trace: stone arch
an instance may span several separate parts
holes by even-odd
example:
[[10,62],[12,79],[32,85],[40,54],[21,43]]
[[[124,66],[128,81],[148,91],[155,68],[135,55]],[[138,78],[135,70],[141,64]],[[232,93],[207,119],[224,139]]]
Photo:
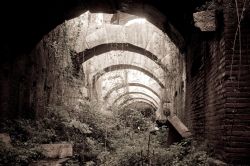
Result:
[[149,103],[145,101],[135,101],[137,100],[131,102],[126,104],[122,107],[123,109],[126,108],[135,103],[143,103],[144,105],[148,105],[150,107],[154,110],[156,111],[158,109],[156,107]]
[[[178,49],[165,33],[160,30],[156,27],[147,22],[143,27],[148,26],[147,28],[143,28],[144,30],[139,26],[131,27],[126,27],[119,25],[115,25],[108,23],[104,23],[99,26],[95,26],[96,22],[92,21],[89,21],[88,17],[89,13],[85,13],[78,18],[76,18],[68,21],[63,24],[65,31],[62,35],[66,36],[66,41],[70,41],[67,45],[68,49],[72,50],[74,54],[72,58],[73,63],[76,69],[79,69],[79,65],[92,57],[101,53],[106,52],[112,50],[118,50],[127,49],[133,52],[137,52],[150,58],[158,64],[167,72],[168,67],[172,66],[172,59],[179,55],[179,51]],[[54,31],[63,31],[59,28],[64,28],[60,26]],[[50,35],[54,36],[53,34]]]
[[[104,23],[99,26],[95,26],[96,23],[89,21],[83,24],[87,27],[75,28],[78,26],[78,22],[81,22],[81,18],[77,18],[76,20],[70,20],[64,24],[67,28],[67,34],[69,34],[69,39],[75,38],[75,42],[69,43],[69,48],[70,48],[80,54],[81,57],[79,59],[83,60],[88,59],[95,55],[104,51],[115,49],[128,49],[133,51],[140,52],[144,54],[153,60],[158,61],[162,61],[160,62],[167,66],[167,62],[164,61],[164,58],[171,56],[178,53],[178,49],[165,33],[161,31],[156,27],[147,22],[143,25],[143,29],[139,26],[130,26],[128,27],[119,25],[115,25],[108,23]],[[87,14],[83,14],[83,19],[87,19]],[[130,45],[125,46],[129,43]],[[90,26],[88,29],[88,25]]]
[[[66,45],[66,49],[61,50],[61,48],[65,48],[64,41],[70,41],[76,38],[78,31],[74,31],[74,27],[76,27],[81,19],[81,17],[74,19],[70,20],[59,26],[52,32],[45,36],[43,40],[39,43],[33,53],[35,55],[29,57],[34,57],[36,64],[42,64],[40,65],[35,65],[39,71],[34,71],[42,81],[37,88],[40,93],[44,95],[47,99],[48,103],[52,103],[55,101],[65,101],[64,98],[70,98],[72,102],[76,102],[74,95],[67,97],[69,89],[77,93],[78,89],[76,87],[81,87],[88,88],[88,84],[83,83],[84,77],[76,78],[79,85],[72,85],[68,83],[69,79],[67,77],[64,73],[65,71],[74,72],[74,70],[72,67],[72,62],[71,55],[76,54],[80,49],[80,52],[94,47],[101,44],[110,43],[121,43],[115,39],[119,38],[119,36],[112,41],[109,40],[101,42],[102,38],[99,38],[98,34],[102,36],[102,31],[113,30],[119,34],[121,29],[122,29],[121,25],[108,25],[108,28],[98,28],[88,35],[88,37],[82,34],[81,33],[87,33],[85,24],[79,28],[84,30],[79,33],[84,42],[81,42],[79,38],[78,38],[69,44]],[[138,36],[138,42],[136,41],[126,42],[128,41],[122,41],[122,43],[130,43],[149,51],[161,58],[158,58],[161,63],[165,65],[169,62],[171,67],[176,67],[172,62],[174,57],[170,57],[165,54],[166,52],[172,55],[171,52],[166,51],[166,49],[159,51],[158,47],[161,48],[165,45],[166,34],[156,32],[154,36],[148,40],[144,40],[148,42],[141,42]],[[50,93],[55,94],[59,91],[63,92],[52,98],[47,94],[45,93],[42,85],[44,81],[49,82],[49,86],[53,86]],[[36,102],[35,107],[43,110],[43,105],[47,104],[43,102]],[[78,44],[82,47],[77,50],[75,49],[74,44]],[[61,89],[63,84],[68,86],[63,90],[57,90]],[[44,61],[38,61],[40,56]],[[48,73],[45,79],[43,73]],[[91,34],[92,35],[96,35],[96,38],[92,38]],[[91,91],[88,95],[88,98],[91,97]],[[131,37],[135,34],[128,33]],[[36,95],[31,92],[31,96]],[[155,31],[161,31],[156,28]],[[111,35],[116,35],[116,33],[113,34],[109,33]],[[133,27],[129,30],[133,31]],[[66,40],[58,40],[62,38]],[[155,46],[158,42],[157,47],[152,47]],[[94,41],[99,39],[99,42]],[[175,76],[176,72],[172,75]],[[139,27],[137,31],[140,31]],[[139,44],[143,43],[143,46]],[[149,33],[143,33],[146,34],[151,34]],[[157,40],[160,38],[162,40]],[[55,81],[52,83],[53,79]],[[92,27],[93,29],[97,28]]]
[[104,102],[107,107],[111,106],[118,97],[126,93],[142,93],[146,94],[150,96],[158,103],[162,102],[160,101],[162,100],[151,91],[143,87],[135,86],[131,86],[127,87],[128,86],[121,88],[117,90],[113,91],[114,92],[110,94],[109,98],[107,98]]
[[155,100],[150,97],[150,96],[143,94],[129,94],[131,95],[127,95],[123,97],[119,100],[117,102],[115,106],[120,106],[121,104],[122,103],[128,99],[139,98],[147,99],[147,100],[152,102],[152,104],[153,102],[155,106],[159,107],[159,104],[158,103],[154,101]]
[[[11,12],[15,15],[20,15],[21,18],[24,18],[22,22],[17,22],[18,25],[24,22],[27,23],[27,27],[24,23],[24,27],[14,33],[13,36],[20,36],[16,38],[23,39],[18,42],[20,46],[18,48],[26,47],[22,48],[28,53],[40,39],[50,31],[60,24],[67,20],[77,17],[88,10],[92,12],[112,13],[113,14],[117,13],[122,12],[135,15],[140,17],[144,17],[150,22],[168,34],[178,47],[184,48],[184,41],[182,35],[180,35],[179,30],[182,30],[180,25],[187,23],[183,22],[188,10],[187,10],[186,6],[191,8],[190,3],[186,2],[170,2],[168,7],[164,3],[160,1],[155,2],[133,1],[118,1],[120,0],[104,1],[92,0],[90,1],[66,1],[62,2],[56,1],[52,3],[49,1],[38,1],[38,5],[33,4],[32,16],[30,15],[30,11],[27,6],[32,5],[27,2],[19,3],[17,8]],[[39,20],[32,24],[33,16]],[[178,21],[183,23],[176,24],[176,19],[177,15],[178,17]],[[184,7],[180,7],[178,3],[182,3]],[[40,14],[44,11],[47,11],[47,14]],[[13,28],[16,24],[10,22]],[[176,12],[176,8],[181,9]],[[35,34],[33,30],[37,30]],[[25,42],[20,42],[25,39]],[[173,19],[169,19],[170,16]],[[162,8],[163,5],[165,8]],[[11,4],[7,6],[11,6]],[[178,26],[174,25],[177,24]],[[170,28],[175,27],[177,28]]]
[[92,84],[94,88],[95,86],[95,82],[101,77],[105,74],[109,72],[115,71],[116,70],[131,69],[141,71],[141,72],[155,80],[160,86],[161,88],[165,88],[164,82],[163,84],[162,81],[158,80],[160,79],[158,78],[153,74],[149,71],[143,68],[137,66],[126,64],[121,64],[119,65],[115,65],[107,67],[103,69],[97,73],[91,78],[93,78],[92,80]]
[[[170,74],[169,72],[167,73],[156,63],[149,58],[141,54],[125,51],[110,51],[93,57],[87,61],[84,62],[82,66],[83,66],[84,75],[86,75],[88,79],[85,79],[86,84],[89,85],[90,90],[93,91],[94,96],[96,96],[97,95],[96,88],[95,84],[101,76],[110,72],[125,69],[130,69],[139,71],[150,77],[158,83],[161,87],[162,88],[166,88],[165,85],[172,79],[166,79]],[[98,93],[100,89],[101,90],[99,87]],[[82,62],[81,60],[80,63]]]
[[120,70],[115,70],[111,72],[109,72],[104,75],[98,80],[96,81],[95,86],[96,87],[91,87],[92,91],[92,95],[91,95],[93,99],[103,100],[109,90],[118,85],[123,84],[136,83],[143,84],[148,87],[151,87],[154,91],[158,93],[162,91],[163,89],[157,81],[151,77],[138,70],[130,69],[124,69]]
[[124,105],[131,101],[135,102],[136,101],[145,101],[149,103],[155,107],[156,108],[158,108],[153,102],[149,100],[144,98],[138,98],[140,97],[136,98],[130,98],[122,102],[122,103],[118,106],[122,108]]
[[160,95],[151,88],[145,85],[137,83],[129,83],[127,84],[122,84],[118,85],[115,87],[114,87],[108,91],[106,95],[104,96],[104,100],[107,100],[109,98],[110,94],[117,90],[118,90],[124,87],[131,86],[135,86],[142,87],[146,89],[147,89],[153,93],[159,98],[160,98]]
[[170,71],[167,68],[156,55],[149,51],[143,48],[137,46],[130,43],[104,43],[106,44],[101,44],[89,49],[87,49],[72,56],[72,60],[75,67],[79,69],[79,66],[83,63],[87,61],[93,57],[102,54],[106,53],[107,52],[120,50],[118,51],[125,51],[132,52],[146,56],[158,65],[167,73]]
[[116,98],[112,104],[113,105],[115,105],[118,101],[124,97],[128,96],[132,94],[138,94],[146,96],[152,99],[155,103],[159,104],[153,97],[147,94],[140,92],[129,92],[125,93],[121,95],[117,98]]

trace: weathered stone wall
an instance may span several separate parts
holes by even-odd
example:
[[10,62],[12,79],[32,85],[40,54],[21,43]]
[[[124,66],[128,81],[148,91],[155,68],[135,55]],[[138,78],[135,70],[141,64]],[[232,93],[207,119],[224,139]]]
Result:
[[70,104],[70,106],[74,106],[75,102],[85,97],[86,93],[83,89],[83,75],[76,77],[73,76],[73,69],[71,59],[71,50],[70,43],[75,42],[70,39],[66,24],[62,24],[46,35],[42,39],[33,50],[30,55],[17,56],[17,59],[11,59],[5,64],[1,65],[1,74],[0,78],[1,90],[1,118],[8,118],[12,117],[15,118],[20,116],[29,117],[34,117],[35,113],[39,117],[44,114],[46,107],[50,104],[62,105],[63,104]]
[[181,54],[180,54],[176,61],[178,61],[179,62],[178,67],[178,77],[176,77],[171,81],[173,81],[173,85],[171,97],[172,97],[171,100],[173,104],[172,105],[172,113],[176,114],[183,122],[185,118],[185,106],[186,82],[186,65],[185,56]]
[[34,50],[31,55],[34,62],[33,71],[30,79],[33,81],[33,90],[31,93],[34,99],[33,103],[34,107],[38,116],[43,114],[46,107],[50,104],[61,105],[65,105],[74,107],[78,101],[86,97],[86,91],[82,90],[84,81],[83,73],[80,73],[78,77],[75,77],[73,74],[74,70],[71,59],[72,50],[69,43],[73,43],[67,37],[67,30],[64,26],[58,27],[47,35],[44,38],[37,46]]

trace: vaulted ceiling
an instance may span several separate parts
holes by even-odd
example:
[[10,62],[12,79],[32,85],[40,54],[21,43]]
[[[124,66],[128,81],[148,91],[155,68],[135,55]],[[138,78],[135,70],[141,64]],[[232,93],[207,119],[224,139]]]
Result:
[[[25,1],[6,1],[1,1],[1,28],[3,28],[1,37],[2,49],[5,54],[5,59],[12,53],[29,53],[42,37],[58,25],[69,19],[76,17],[88,10],[92,12],[117,13],[119,11],[140,16],[142,15],[146,16],[148,20],[166,32],[171,32],[169,36],[180,46],[184,48],[184,43],[180,42],[177,38],[179,39],[179,33],[185,39],[191,27],[192,13],[194,7],[203,3],[203,1],[187,0],[186,1],[180,0],[171,1],[161,0],[82,0],[47,0]],[[14,47],[16,49],[10,49]]]
[[[97,98],[102,99],[110,105],[114,103],[124,103],[127,97],[133,98],[141,102],[143,98],[148,101],[143,101],[154,107],[158,107],[166,89],[171,89],[172,83],[181,77],[183,59],[179,59],[181,52],[185,51],[185,44],[193,27],[192,20],[192,15],[194,8],[202,2],[196,2],[192,0],[183,1],[181,0],[170,1],[162,0],[60,0],[39,0],[31,2],[23,1],[9,1],[2,6],[1,12],[3,25],[2,44],[3,59],[12,60],[17,56],[33,56],[31,52],[37,45],[41,45],[46,42],[55,47],[59,47],[61,37],[71,41],[69,44],[70,50],[74,52],[72,59],[74,67],[78,70],[83,67],[86,84],[91,87]],[[136,24],[129,22],[141,18],[145,19],[144,24]],[[51,37],[54,41],[47,41],[42,39]],[[61,34],[60,38],[54,38],[54,34]],[[98,20],[101,12],[102,21],[99,24]],[[61,32],[66,27],[65,33]],[[133,91],[131,87],[137,87]],[[60,47],[65,47],[62,43]],[[125,91],[117,92],[122,89]]]

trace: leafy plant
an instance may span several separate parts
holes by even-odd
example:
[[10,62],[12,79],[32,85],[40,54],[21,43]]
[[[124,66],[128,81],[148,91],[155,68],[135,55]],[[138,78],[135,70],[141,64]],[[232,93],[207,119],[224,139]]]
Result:
[[39,149],[34,148],[20,147],[7,147],[4,143],[0,141],[0,165],[6,165],[19,166],[23,166],[27,165],[33,161],[40,159],[44,158],[43,157],[39,150]]
[[116,166],[119,165],[123,166],[130,165],[144,165],[148,164],[155,165],[177,165],[181,166],[192,165],[205,165],[208,155],[203,145],[202,149],[194,140],[183,140],[182,142],[169,146],[166,144],[168,133],[168,129],[163,129],[152,134],[149,127],[153,124],[152,119],[153,114],[146,113],[139,109],[137,110],[129,109],[119,110],[119,108],[111,108],[113,115],[104,115],[98,111],[98,103],[92,102],[80,103],[79,106],[73,109],[66,106],[50,106],[44,118],[36,120],[27,120],[23,119],[1,122],[1,132],[6,132],[10,134],[14,148],[8,148],[0,144],[0,164],[19,165],[24,165],[37,159],[42,158],[38,150],[34,148],[37,144],[46,143],[50,143],[66,141],[74,143],[74,156],[63,165],[78,165],[91,164]]

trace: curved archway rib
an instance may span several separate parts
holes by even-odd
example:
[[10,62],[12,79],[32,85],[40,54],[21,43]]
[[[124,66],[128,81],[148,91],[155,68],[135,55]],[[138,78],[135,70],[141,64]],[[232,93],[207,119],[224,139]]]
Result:
[[145,49],[134,45],[129,43],[105,43],[107,44],[102,44],[94,47],[90,49],[87,49],[72,56],[72,61],[76,69],[78,69],[80,65],[94,56],[97,56],[106,52],[112,51],[113,50],[128,51],[137,53],[145,56],[149,58],[162,68],[166,73],[169,73],[169,71],[166,66],[162,63],[161,62],[159,58],[158,60],[158,57],[149,51]]
[[120,96],[116,99],[115,100],[112,104],[113,105],[118,102],[121,98],[132,94],[138,94],[146,96],[153,100],[155,103],[158,103],[153,97],[144,93],[140,92],[127,92],[129,93],[125,93]]
[[135,86],[142,87],[149,90],[153,93],[160,99],[160,98],[159,94],[154,91],[154,90],[149,87],[139,83],[128,83],[126,84],[121,84],[117,86],[112,88],[112,89],[108,91],[106,95],[104,96],[104,100],[107,100],[109,97],[111,93],[112,95],[113,91],[114,91],[118,90],[124,87],[131,86]]
[[145,95],[137,94],[131,94],[133,95],[128,95],[124,97],[118,101],[117,102],[115,106],[120,106],[122,102],[123,103],[125,100],[129,99],[134,98],[140,98],[147,99],[147,100],[152,102],[157,107],[159,107],[159,104],[157,103],[151,98]]
[[147,105],[152,108],[156,111],[158,109],[149,103],[145,101],[138,101],[136,100],[132,102],[127,104],[123,105],[122,109],[123,107],[123,109],[128,107],[135,103],[142,103],[146,105]]
[[144,101],[140,100],[142,101],[138,100],[140,101],[136,100],[130,103],[124,104],[122,107],[122,109],[126,108],[130,106],[135,103],[142,103],[149,106],[150,107],[154,110],[155,110],[156,112],[157,108],[149,103],[145,102],[147,101]]
[[[128,87],[124,87],[120,89],[116,90],[118,91],[112,91],[114,92],[110,94],[109,98],[106,98],[108,99],[104,101],[109,105],[112,105],[117,98],[122,95],[126,93],[142,93],[146,94],[150,96],[155,99],[156,102],[157,100],[157,103],[160,103],[160,98],[157,96],[151,91],[143,87],[135,86],[130,86]],[[132,96],[136,96],[133,94],[132,94]],[[140,94],[136,95],[137,96]]]
[[109,72],[111,72],[117,70],[128,69],[132,69],[140,71],[146,75],[147,75],[152,78],[159,84],[161,88],[165,88],[165,87],[161,81],[153,74],[149,71],[140,67],[133,65],[125,64],[121,64],[119,65],[113,65],[105,68],[97,73],[93,76],[92,81],[93,87],[95,87],[95,83],[100,77]]
[[149,103],[155,107],[156,108],[158,108],[153,102],[147,99],[143,98],[130,98],[126,100],[119,105],[121,107],[122,107],[128,102],[132,100],[136,100],[145,101]]

